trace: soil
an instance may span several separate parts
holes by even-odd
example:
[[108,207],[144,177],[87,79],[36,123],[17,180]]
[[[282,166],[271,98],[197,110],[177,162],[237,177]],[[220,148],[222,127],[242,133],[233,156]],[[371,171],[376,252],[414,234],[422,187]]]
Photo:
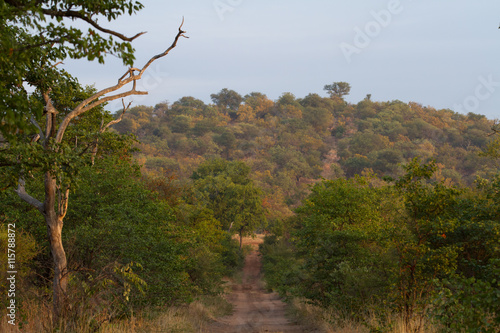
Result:
[[263,287],[263,283],[261,277],[261,267],[260,256],[258,252],[258,244],[262,242],[262,238],[244,238],[243,244],[251,245],[253,249],[251,253],[247,255],[243,270],[242,283],[233,285],[231,294],[228,296],[228,300],[233,304],[233,314],[220,318],[209,327],[205,332],[216,333],[260,333],[264,332],[275,333],[284,332],[282,333],[318,332],[306,328],[292,322],[286,316],[286,304],[280,300],[279,296],[275,293],[269,293]]

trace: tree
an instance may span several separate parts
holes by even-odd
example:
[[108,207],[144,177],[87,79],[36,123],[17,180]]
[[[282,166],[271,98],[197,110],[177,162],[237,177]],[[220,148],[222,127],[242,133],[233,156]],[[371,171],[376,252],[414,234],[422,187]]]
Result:
[[241,251],[242,245],[242,238],[253,233],[258,227],[263,227],[265,218],[264,213],[264,209],[262,203],[262,191],[251,182],[245,185],[235,184],[230,184],[227,189],[227,213],[231,220],[230,230],[236,230],[239,236],[239,246]]
[[184,115],[178,115],[173,118],[170,124],[170,129],[175,133],[187,133],[190,128],[190,118]]
[[277,104],[280,106],[285,106],[290,105],[298,107],[300,107],[300,104],[295,97],[295,95],[289,92],[284,92],[279,98],[276,103]]
[[238,161],[229,162],[219,158],[217,159],[209,160],[201,164],[191,177],[194,181],[194,187],[200,196],[201,201],[214,213],[215,218],[221,222],[221,226],[232,235],[236,230],[240,237],[240,249],[242,242],[242,237],[255,231],[255,229],[263,225],[265,218],[265,211],[262,205],[262,193],[260,189],[256,187],[249,178],[250,169],[244,162]]
[[[384,182],[374,176],[318,182],[311,189],[311,193],[296,210],[297,215],[289,219],[285,226],[292,236],[277,244],[275,237],[266,239],[263,248],[263,265],[269,285],[284,295],[304,297],[309,301],[332,310],[343,323],[346,317],[362,322],[373,331],[388,330],[395,328],[390,315],[399,314],[405,326],[404,332],[422,332],[425,322],[430,322],[442,332],[497,332],[500,325],[498,276],[500,271],[498,245],[500,226],[499,199],[500,175],[491,180],[477,178],[478,189],[449,186],[443,181],[433,181],[433,175],[440,166],[434,162],[424,164],[417,157],[404,167],[406,173],[396,181]],[[378,321],[371,316],[365,314],[377,312]]]
[[272,100],[268,99],[266,95],[259,92],[253,92],[244,96],[245,106],[251,108],[254,116],[258,118],[264,118],[267,114],[271,112],[274,105]]
[[249,105],[247,104],[243,104],[245,105],[240,105],[237,112],[238,116],[238,120],[245,122],[250,122],[254,120],[255,118],[255,112],[253,108]]
[[343,308],[349,312],[365,310],[390,283],[384,271],[389,260],[385,257],[383,249],[375,242],[376,234],[384,224],[382,205],[383,189],[371,188],[368,178],[358,176],[351,179],[339,179],[319,182],[312,187],[310,195],[296,211],[296,230],[294,230],[292,239],[302,263],[300,285],[290,289],[297,290],[304,296],[321,305]]
[[349,83],[345,82],[334,82],[334,83],[327,85],[324,86],[324,90],[328,92],[332,98],[334,97],[338,97],[342,98],[350,93],[350,91],[351,87]]
[[227,160],[230,156],[230,152],[236,147],[236,139],[235,135],[231,132],[226,130],[222,134],[214,136],[214,142],[225,149],[224,150]]
[[190,96],[186,96],[173,103],[172,107],[170,110],[169,114],[174,115],[182,115],[197,116],[202,113],[206,106],[203,101]]
[[452,187],[448,187],[442,182],[433,183],[429,180],[437,168],[434,160],[427,164],[422,164],[419,158],[414,158],[409,164],[404,166],[406,174],[396,181],[395,186],[403,199],[405,210],[393,227],[392,240],[397,253],[399,266],[396,271],[398,276],[397,288],[399,295],[396,299],[406,327],[407,331],[418,331],[421,323],[413,321],[416,317],[425,315],[428,310],[428,304],[427,300],[432,294],[434,286],[432,282],[436,279],[443,279],[454,273],[461,250],[458,244],[446,241],[448,236],[452,237],[460,223],[457,218],[458,197],[463,190]]
[[319,95],[315,93],[311,93],[307,95],[307,96],[300,100],[300,104],[304,107],[325,108],[329,110],[333,110],[334,104],[332,100],[328,98],[324,98]]
[[[0,110],[1,132],[8,140],[0,161],[0,166],[6,166],[6,178],[10,185],[17,184],[16,192],[20,198],[36,208],[44,216],[54,265],[53,294],[54,314],[60,316],[65,301],[68,279],[67,260],[62,241],[63,220],[67,213],[70,189],[82,165],[88,164],[97,152],[97,138],[113,124],[120,121],[129,106],[125,106],[118,119],[108,120],[104,117],[94,135],[95,140],[82,143],[68,140],[67,134],[71,132],[85,114],[109,101],[132,95],[140,95],[148,93],[136,90],[136,84],[146,70],[154,61],[167,55],[177,44],[179,37],[185,37],[181,26],[172,44],[163,52],[152,57],[142,68],[130,67],[124,75],[119,78],[117,84],[81,98],[73,99],[81,89],[75,79],[63,70],[57,68],[58,63],[67,57],[76,59],[85,58],[103,63],[105,53],[114,54],[123,59],[124,64],[132,66],[134,57],[130,42],[142,34],[138,34],[130,38],[119,33],[105,28],[98,24],[97,17],[102,16],[109,21],[123,14],[132,14],[143,8],[139,2],[123,0],[116,1],[102,0],[76,6],[72,1],[45,1],[29,2],[5,1],[0,4],[0,23],[2,30],[0,41],[0,65],[7,70],[0,75]],[[43,174],[44,198],[40,200],[29,194],[26,188],[26,178],[38,174]],[[88,34],[73,26],[67,26],[65,20],[80,21],[90,24]],[[33,86],[35,91],[31,96],[26,90],[25,85]],[[131,84],[132,88],[123,92],[116,91]],[[47,21],[50,17],[56,21]],[[122,41],[115,41],[114,37]]]
[[324,108],[316,107],[307,107],[304,109],[303,116],[304,120],[313,126],[315,130],[319,132],[321,131],[325,131],[331,126],[333,122],[333,118],[331,112]]
[[218,94],[211,94],[211,98],[214,103],[218,106],[222,108],[222,109],[226,114],[229,110],[236,111],[243,100],[243,97],[234,90],[230,90],[224,87]]

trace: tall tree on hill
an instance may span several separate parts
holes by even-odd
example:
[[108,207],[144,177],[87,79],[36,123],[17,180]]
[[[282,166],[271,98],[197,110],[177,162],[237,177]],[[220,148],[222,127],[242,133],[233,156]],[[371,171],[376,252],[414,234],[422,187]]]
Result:
[[[113,124],[121,120],[121,116],[114,120],[104,118],[93,135],[94,139],[81,144],[76,136],[68,141],[67,134],[76,129],[83,116],[107,102],[132,95],[142,95],[148,92],[136,90],[136,84],[153,61],[166,56],[176,45],[181,36],[185,37],[181,26],[172,44],[163,52],[153,57],[141,68],[133,67],[134,51],[130,43],[144,33],[129,37],[98,24],[98,18],[110,21],[124,14],[132,15],[144,7],[140,2],[129,0],[104,0],[85,2],[43,0],[39,1],[4,1],[0,3],[0,24],[2,31],[0,38],[0,115],[1,133],[7,141],[3,142],[0,166],[4,167],[3,181],[12,186],[17,186],[16,192],[20,198],[38,210],[44,216],[54,265],[53,294],[54,313],[57,318],[64,308],[68,279],[67,260],[62,241],[63,220],[67,212],[70,189],[82,164],[91,162],[96,153],[98,138]],[[96,60],[103,64],[105,54],[112,54],[122,59],[124,64],[130,67],[115,85],[81,97],[81,88],[76,80],[57,66],[66,58]],[[36,174],[43,175],[44,196],[41,201],[30,194],[26,187],[26,179]],[[87,33],[73,25],[73,21],[89,24]],[[26,86],[31,86],[34,90],[33,94],[28,93]],[[129,107],[124,105],[122,115]],[[128,90],[117,92],[127,86]]]
[[342,98],[350,93],[350,91],[351,87],[349,83],[345,82],[334,82],[334,83],[327,85],[324,86],[324,90],[328,92],[332,98],[334,97],[338,97]]
[[243,100],[243,97],[235,91],[224,88],[219,93],[215,94],[211,94],[211,98],[214,103],[221,108],[224,113],[229,113],[227,112],[233,111],[233,112],[237,111],[239,106]]

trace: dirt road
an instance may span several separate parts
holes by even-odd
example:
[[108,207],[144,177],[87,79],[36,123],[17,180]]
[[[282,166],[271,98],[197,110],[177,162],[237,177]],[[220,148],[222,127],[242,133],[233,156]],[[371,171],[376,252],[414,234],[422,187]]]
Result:
[[305,328],[290,322],[285,315],[285,304],[281,301],[276,293],[269,293],[264,290],[261,278],[261,267],[260,258],[258,252],[258,244],[262,242],[262,239],[257,238],[255,239],[245,239],[244,243],[252,245],[254,249],[247,257],[243,271],[242,283],[233,286],[233,290],[228,299],[234,305],[233,314],[219,319],[208,328],[206,332],[215,333],[252,333],[271,332],[276,333],[281,332],[286,333],[313,332]]

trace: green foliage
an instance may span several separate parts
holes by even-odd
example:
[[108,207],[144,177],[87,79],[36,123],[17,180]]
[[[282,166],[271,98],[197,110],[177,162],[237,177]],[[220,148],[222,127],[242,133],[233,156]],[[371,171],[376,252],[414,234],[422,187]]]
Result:
[[330,128],[332,121],[332,116],[329,110],[324,108],[320,108],[306,107],[303,113],[303,119],[310,124],[315,130],[320,131],[326,131],[329,126]]
[[[71,276],[68,289],[69,301],[80,306],[74,308],[74,316],[91,314],[97,317],[122,315],[142,306],[173,304],[188,302],[200,294],[216,294],[222,291],[222,275],[230,273],[243,262],[237,243],[221,230],[218,222],[209,210],[186,205],[181,202],[172,200],[170,190],[157,181],[145,183],[140,175],[138,167],[130,164],[126,159],[111,156],[103,156],[96,159],[94,166],[84,166],[80,171],[80,180],[71,193],[72,204],[65,219],[63,239],[66,248]],[[25,281],[41,286],[45,286],[51,277],[49,252],[36,252],[37,248],[46,246],[46,230],[42,223],[34,223],[40,219],[35,210],[20,201],[12,191],[1,192],[2,219],[16,223],[18,233],[18,251],[24,256],[17,261],[24,266],[19,271]],[[30,272],[29,268],[37,269],[37,278]],[[31,186],[34,194],[41,190]],[[33,235],[33,239],[26,235],[27,230]],[[169,203],[176,204],[175,209]],[[25,287],[31,289],[34,285]]]
[[269,290],[277,290],[281,295],[285,297],[293,295],[295,289],[300,285],[302,274],[300,268],[300,262],[296,258],[290,244],[286,242],[284,238],[279,238],[275,235],[269,235],[264,238],[264,243],[259,245],[259,251],[262,256],[262,268],[265,273],[264,278],[266,282],[266,285]]
[[300,106],[299,102],[296,99],[295,95],[289,92],[286,92],[282,94],[278,100],[277,103],[279,106],[288,106],[288,105],[292,106],[296,106],[296,107]]
[[[30,124],[29,118],[40,119],[42,110],[39,102],[30,98],[25,86],[29,85],[45,92],[50,86],[56,94],[58,83],[62,86],[72,81],[67,73],[57,68],[56,63],[68,57],[74,59],[85,58],[90,61],[97,60],[102,64],[106,54],[112,54],[122,59],[125,65],[133,65],[133,49],[130,43],[131,39],[102,27],[97,22],[96,16],[109,21],[126,14],[131,15],[143,8],[140,2],[128,0],[113,1],[102,0],[93,2],[77,3],[70,1],[4,2],[0,3],[0,25],[2,32],[0,39],[0,66],[4,69],[0,77],[0,119],[2,135],[11,138],[17,130],[36,130]],[[76,21],[96,23],[85,31],[76,25]]]
[[221,222],[223,229],[231,233],[237,232],[241,237],[250,234],[259,227],[264,226],[265,218],[262,203],[262,193],[253,183],[248,177],[250,169],[246,164],[240,161],[228,162],[222,159],[213,159],[205,162],[201,164],[191,177],[194,181],[194,187],[197,192],[200,201],[209,209],[214,213],[214,217]]
[[500,137],[497,137],[496,139],[489,142],[488,143],[483,153],[483,156],[489,156],[489,157],[497,159],[500,158]]
[[175,133],[185,133],[189,130],[190,126],[190,120],[187,116],[181,115],[177,116],[175,116],[172,121],[170,127],[171,131]]
[[403,168],[407,172],[394,183],[384,183],[375,178],[357,176],[351,179],[324,180],[312,187],[311,193],[296,210],[297,215],[286,222],[284,235],[291,234],[288,238],[269,237],[262,247],[264,268],[269,286],[286,296],[303,297],[325,308],[335,308],[336,312],[352,320],[365,320],[371,311],[377,313],[377,320],[383,325],[377,329],[390,328],[390,312],[402,316],[407,331],[420,331],[423,318],[433,318],[443,332],[496,332],[499,327],[498,313],[499,301],[498,270],[500,229],[498,211],[498,180],[481,182],[477,189],[458,188],[432,179],[439,168],[435,162],[423,163],[417,158]]
[[297,209],[296,231],[294,233],[295,245],[303,263],[303,276],[300,287],[302,295],[324,306],[337,305],[359,310],[371,303],[379,292],[387,287],[387,278],[379,265],[389,260],[375,242],[382,227],[381,196],[378,189],[370,188],[368,179],[359,177],[351,180],[339,179],[320,183],[314,186],[311,194],[301,207]]
[[240,251],[238,242],[234,239],[233,239],[231,234],[227,233],[225,237],[222,239],[221,244],[223,250],[221,253],[221,259],[224,266],[226,270],[226,274],[230,275],[235,273],[235,272],[243,267],[244,263],[244,255],[242,251]]
[[[139,275],[147,285],[147,293],[143,296],[151,303],[167,303],[179,299],[188,299],[193,286],[187,284],[188,276],[185,271],[188,262],[181,257],[187,256],[187,245],[177,240],[185,232],[174,225],[175,217],[174,212],[166,204],[156,201],[154,195],[140,183],[137,172],[130,165],[113,160],[99,160],[94,167],[82,170],[83,179],[77,190],[72,196],[73,208],[69,211],[65,221],[66,238],[69,243],[68,255],[72,264],[92,268],[98,274],[107,268],[110,259],[116,261],[121,265],[127,265],[134,261],[142,265],[142,271]],[[82,278],[86,281],[92,276],[84,275]],[[121,270],[113,273],[120,275]],[[140,295],[135,296],[140,299]]]
[[496,159],[500,158],[500,124],[497,119],[492,126],[491,125],[493,133],[488,134],[490,135],[490,136],[494,134],[495,136],[493,139],[488,142],[486,147],[487,148],[483,149],[482,155],[490,157]]
[[233,150],[236,146],[236,139],[235,135],[231,132],[225,130],[222,134],[214,136],[214,142],[218,144],[219,146],[223,147],[225,152],[226,158],[229,158],[231,150]]
[[[500,325],[500,285],[497,279],[490,281],[477,280],[474,278],[464,278],[459,276],[455,276],[448,279],[437,282],[437,292],[433,301],[432,316],[436,319],[440,326],[440,332],[479,332],[492,333],[497,332]],[[500,271],[497,266],[496,273],[497,278]]]

